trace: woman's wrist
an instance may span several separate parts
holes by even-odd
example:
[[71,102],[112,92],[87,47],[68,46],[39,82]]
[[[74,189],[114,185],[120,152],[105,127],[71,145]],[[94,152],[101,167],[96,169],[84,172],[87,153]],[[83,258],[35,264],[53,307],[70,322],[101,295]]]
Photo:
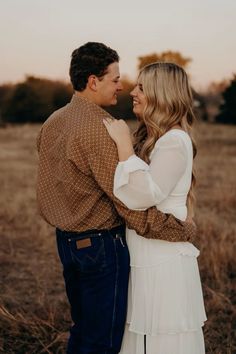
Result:
[[128,158],[134,154],[134,151],[133,146],[131,140],[129,143],[117,144],[118,153],[119,159],[119,161],[124,161],[128,159]]

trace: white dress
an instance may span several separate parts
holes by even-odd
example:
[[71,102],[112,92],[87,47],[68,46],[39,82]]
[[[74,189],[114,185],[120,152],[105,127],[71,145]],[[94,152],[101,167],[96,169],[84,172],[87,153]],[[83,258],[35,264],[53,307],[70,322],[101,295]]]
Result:
[[[131,271],[129,287],[127,321],[121,350],[120,354],[204,354],[205,352],[202,328],[206,319],[200,278],[197,260],[200,251],[189,242],[171,242],[160,240],[151,240],[137,235],[135,231],[127,229],[127,239],[131,260]],[[144,210],[155,205],[157,209],[165,213],[172,214],[179,219],[184,221],[187,216],[186,201],[191,182],[193,154],[191,140],[187,133],[179,129],[173,129],[164,134],[156,143],[150,157],[150,166],[135,155],[131,156],[128,160],[118,164],[115,174],[114,187],[114,193],[129,209],[138,210]]]

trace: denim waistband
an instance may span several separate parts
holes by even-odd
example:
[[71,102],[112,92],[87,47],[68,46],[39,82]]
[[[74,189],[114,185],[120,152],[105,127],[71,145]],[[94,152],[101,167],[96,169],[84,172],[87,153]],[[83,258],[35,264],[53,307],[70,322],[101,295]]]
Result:
[[123,234],[125,231],[125,226],[124,224],[115,227],[111,229],[102,229],[100,230],[96,229],[88,230],[81,232],[64,231],[59,229],[60,228],[56,228],[56,233],[58,237],[67,238],[73,238],[89,236],[90,237],[96,236],[100,236],[111,235],[115,237],[118,234]]

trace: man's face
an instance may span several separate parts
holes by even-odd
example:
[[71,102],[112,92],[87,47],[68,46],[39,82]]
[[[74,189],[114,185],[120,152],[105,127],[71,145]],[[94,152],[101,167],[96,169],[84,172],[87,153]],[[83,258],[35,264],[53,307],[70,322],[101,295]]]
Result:
[[122,90],[122,85],[120,81],[119,63],[115,62],[114,62],[107,67],[107,72],[102,78],[102,79],[97,80],[97,101],[100,106],[105,106],[116,105],[117,103],[117,93]]

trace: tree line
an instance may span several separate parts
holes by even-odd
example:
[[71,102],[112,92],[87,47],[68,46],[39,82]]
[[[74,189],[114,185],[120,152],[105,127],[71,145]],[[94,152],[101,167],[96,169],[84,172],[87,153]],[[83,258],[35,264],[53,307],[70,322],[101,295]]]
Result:
[[[14,84],[6,84],[0,86],[0,123],[33,123],[44,122],[52,112],[60,108],[70,101],[73,92],[71,84],[65,82],[46,79],[33,76],[26,76],[25,81]],[[198,93],[193,90],[196,114],[201,120],[231,124],[236,124],[236,75],[234,75],[231,81],[218,84],[212,84],[208,92],[202,93]],[[122,80],[123,90],[119,96],[118,104],[116,106],[106,109],[117,118],[130,119],[135,119],[132,109],[132,101],[130,96],[130,92],[135,84],[127,78]],[[165,61],[174,62],[186,69],[192,59],[182,56],[180,52],[167,51],[159,54],[155,53],[148,55],[139,57],[138,69],[150,63],[158,61]]]

